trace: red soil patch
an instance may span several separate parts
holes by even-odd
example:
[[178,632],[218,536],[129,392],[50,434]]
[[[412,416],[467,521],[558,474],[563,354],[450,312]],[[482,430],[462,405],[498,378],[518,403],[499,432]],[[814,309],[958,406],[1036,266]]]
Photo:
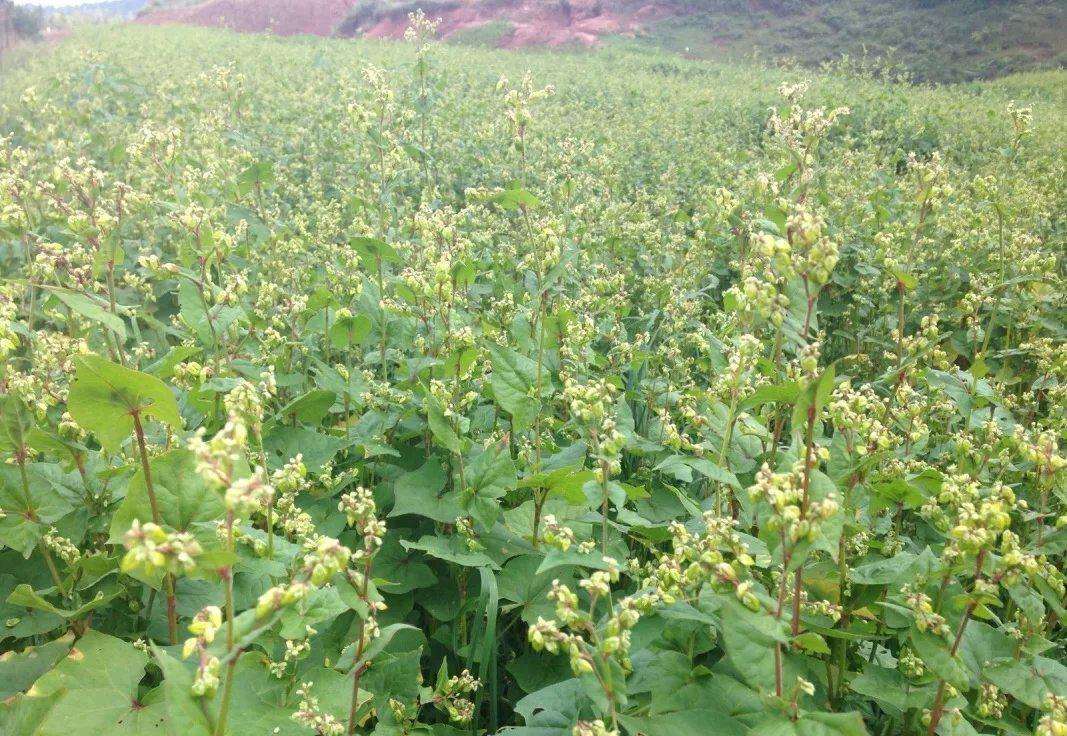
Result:
[[[565,11],[556,0],[496,0],[487,4],[480,0],[460,0],[458,6],[432,15],[440,15],[439,35],[446,39],[457,32],[501,20],[508,22],[512,30],[502,38],[499,45],[508,48],[536,45],[596,45],[602,36],[612,34],[634,34],[645,24],[669,15],[671,11],[654,1],[638,7],[605,0],[570,0],[570,12]],[[308,34],[332,36],[357,0],[205,0],[195,5],[151,12],[140,17],[138,21],[152,24],[173,23],[223,27],[246,32],[271,32],[281,35]],[[408,23],[405,13],[388,14],[369,27],[356,29],[360,35],[378,38],[402,38]]]

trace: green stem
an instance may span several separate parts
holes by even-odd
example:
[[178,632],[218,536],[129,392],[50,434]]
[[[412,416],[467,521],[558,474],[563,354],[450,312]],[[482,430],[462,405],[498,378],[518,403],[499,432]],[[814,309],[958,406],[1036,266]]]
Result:
[[[214,732],[215,736],[222,736],[226,730],[232,692],[234,673],[237,657],[233,657],[227,664],[226,672],[219,715]],[[226,568],[224,572],[225,592],[226,622],[227,652],[233,652],[235,637],[234,627],[235,611],[233,592],[233,581],[232,568]],[[234,518],[232,512],[228,512],[226,519],[227,541],[227,549],[231,554],[235,547],[233,527]]]
[[[355,733],[357,725],[357,718],[359,706],[358,696],[361,677],[366,668],[360,661],[365,647],[364,624],[361,628],[359,640],[355,656],[356,668],[353,673],[353,686],[350,705],[347,732],[349,736]],[[372,557],[368,556],[364,568],[360,599],[367,605],[368,588],[371,571]],[[368,616],[372,614],[368,609]]]
[[[133,420],[136,440],[145,482],[145,486],[151,510],[153,523],[160,527],[161,518],[146,447],[144,433],[139,411],[134,410],[131,414]],[[168,573],[165,578],[166,594],[167,598],[168,632],[170,641],[173,645],[178,643],[175,585],[173,574]]]
[[222,700],[219,713],[214,732],[214,736],[223,736],[226,732],[227,724],[232,696],[232,691],[234,676],[234,672],[238,657],[234,656],[227,664],[226,675],[222,695]]

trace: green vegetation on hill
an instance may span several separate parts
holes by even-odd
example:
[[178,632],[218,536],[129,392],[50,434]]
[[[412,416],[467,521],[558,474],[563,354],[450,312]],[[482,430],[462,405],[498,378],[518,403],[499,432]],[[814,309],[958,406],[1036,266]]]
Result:
[[685,13],[652,25],[642,40],[659,47],[710,58],[761,58],[765,60],[791,60],[806,66],[815,66],[849,56],[854,61],[868,60],[891,61],[909,70],[918,80],[940,82],[992,77],[1030,69],[1062,67],[1067,61],[1067,4],[1059,0],[678,0],[673,4]]

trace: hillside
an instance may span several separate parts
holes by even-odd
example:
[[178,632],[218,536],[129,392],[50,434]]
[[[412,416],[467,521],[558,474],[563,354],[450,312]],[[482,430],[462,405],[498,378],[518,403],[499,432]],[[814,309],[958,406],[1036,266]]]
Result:
[[1009,72],[1062,67],[1067,59],[1067,4],[1054,0],[641,0],[306,0],[296,3],[286,0],[157,0],[141,15],[142,22],[219,25],[240,31],[395,38],[402,37],[408,13],[417,8],[440,20],[439,35],[454,42],[509,48],[529,46],[582,47],[622,42],[671,50],[693,57],[720,59],[757,58],[774,62],[788,61],[811,67],[842,58],[902,66],[923,81],[949,82],[1000,76]]
[[106,19],[117,18],[129,18],[134,16],[148,5],[148,0],[101,0],[94,2],[88,2],[77,5],[52,7],[46,8],[47,12],[78,18],[83,17]]

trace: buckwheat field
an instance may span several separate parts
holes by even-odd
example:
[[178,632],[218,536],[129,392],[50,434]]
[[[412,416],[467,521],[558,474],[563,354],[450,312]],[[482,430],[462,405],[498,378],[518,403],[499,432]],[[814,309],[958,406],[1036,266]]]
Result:
[[427,18],[414,14],[406,42],[285,39],[179,28],[115,27],[72,36],[3,73],[0,89],[0,733],[12,736],[463,736],[1064,736],[1067,732],[1065,553],[1067,549],[1067,350],[1066,346],[1067,72],[1051,71],[937,88],[851,65],[819,71],[708,63],[614,46],[586,53],[482,50],[437,44]]

